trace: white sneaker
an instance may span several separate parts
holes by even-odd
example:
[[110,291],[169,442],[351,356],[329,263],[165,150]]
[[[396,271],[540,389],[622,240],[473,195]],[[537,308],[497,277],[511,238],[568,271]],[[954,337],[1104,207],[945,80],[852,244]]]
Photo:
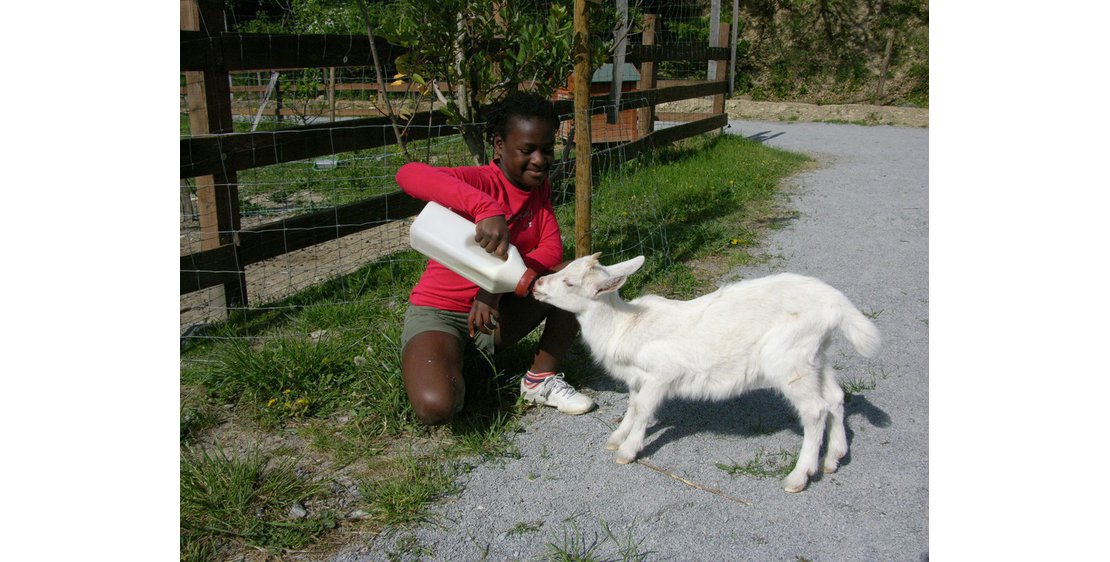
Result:
[[587,396],[578,392],[568,383],[564,379],[564,373],[552,374],[543,377],[539,377],[529,371],[521,380],[521,394],[526,401],[539,405],[545,405],[555,407],[561,412],[573,415],[583,414],[591,410],[595,405],[593,400]]

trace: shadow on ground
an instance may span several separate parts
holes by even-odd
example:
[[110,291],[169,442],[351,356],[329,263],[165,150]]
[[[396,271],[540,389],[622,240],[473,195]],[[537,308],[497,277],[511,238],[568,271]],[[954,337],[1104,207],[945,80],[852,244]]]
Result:
[[[776,391],[769,389],[758,389],[746,393],[740,397],[718,402],[668,399],[657,410],[654,423],[649,427],[641,457],[648,457],[667,445],[703,432],[736,437],[751,437],[776,434],[787,429],[800,437],[802,429],[790,404]],[[846,396],[845,407],[846,422],[861,416],[873,427],[888,427],[891,423],[891,417],[861,394]],[[601,376],[590,380],[590,388],[623,394],[616,404],[621,411],[627,406],[627,386],[609,377]],[[848,423],[849,444],[854,435]]]

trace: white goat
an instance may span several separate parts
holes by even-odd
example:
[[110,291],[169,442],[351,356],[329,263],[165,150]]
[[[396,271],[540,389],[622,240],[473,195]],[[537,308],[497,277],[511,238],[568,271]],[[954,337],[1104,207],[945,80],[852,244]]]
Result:
[[818,467],[818,457],[828,420],[828,445],[823,464],[824,472],[834,472],[848,449],[843,417],[843,393],[825,356],[832,330],[839,328],[859,353],[870,358],[879,351],[880,335],[876,327],[843,294],[818,279],[792,274],[780,274],[727,285],[712,293],[689,301],[676,301],[649,294],[626,303],[616,292],[643,263],[643,256],[607,267],[599,264],[597,254],[575,260],[560,271],[538,279],[533,294],[539,300],[575,314],[581,326],[582,336],[596,358],[611,375],[627,383],[630,400],[622,421],[606,442],[606,449],[616,450],[616,463],[631,463],[642,449],[646,427],[662,400],[671,396],[699,399],[724,400],[755,388],[773,388],[782,393],[798,413],[805,434],[795,468],[782,482],[787,492],[801,492]]

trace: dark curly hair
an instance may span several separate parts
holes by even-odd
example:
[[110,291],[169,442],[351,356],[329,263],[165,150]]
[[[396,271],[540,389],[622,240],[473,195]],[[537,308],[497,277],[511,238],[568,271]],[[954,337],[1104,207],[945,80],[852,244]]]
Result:
[[504,139],[507,135],[507,128],[510,118],[514,117],[533,118],[541,118],[551,123],[553,131],[559,127],[559,118],[551,101],[541,96],[531,93],[515,91],[510,93],[502,100],[489,106],[483,113],[486,124],[485,133],[487,141],[492,145],[495,134],[500,136]]

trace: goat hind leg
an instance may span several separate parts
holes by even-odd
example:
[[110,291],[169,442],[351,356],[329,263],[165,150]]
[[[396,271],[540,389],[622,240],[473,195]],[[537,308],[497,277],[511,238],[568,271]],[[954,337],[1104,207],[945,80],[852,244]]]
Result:
[[844,392],[836,381],[835,370],[831,365],[826,365],[823,369],[823,380],[822,395],[829,406],[829,413],[827,421],[827,448],[823,463],[823,472],[832,473],[838,469],[839,462],[847,453],[849,449],[846,433],[844,415]]
[[809,477],[816,473],[818,466],[818,458],[825,431],[825,424],[828,412],[828,405],[821,395],[821,383],[815,371],[810,371],[797,380],[786,385],[782,390],[784,394],[796,409],[803,427],[803,440],[795,467],[782,482],[785,491],[795,493],[804,490],[808,482]]

